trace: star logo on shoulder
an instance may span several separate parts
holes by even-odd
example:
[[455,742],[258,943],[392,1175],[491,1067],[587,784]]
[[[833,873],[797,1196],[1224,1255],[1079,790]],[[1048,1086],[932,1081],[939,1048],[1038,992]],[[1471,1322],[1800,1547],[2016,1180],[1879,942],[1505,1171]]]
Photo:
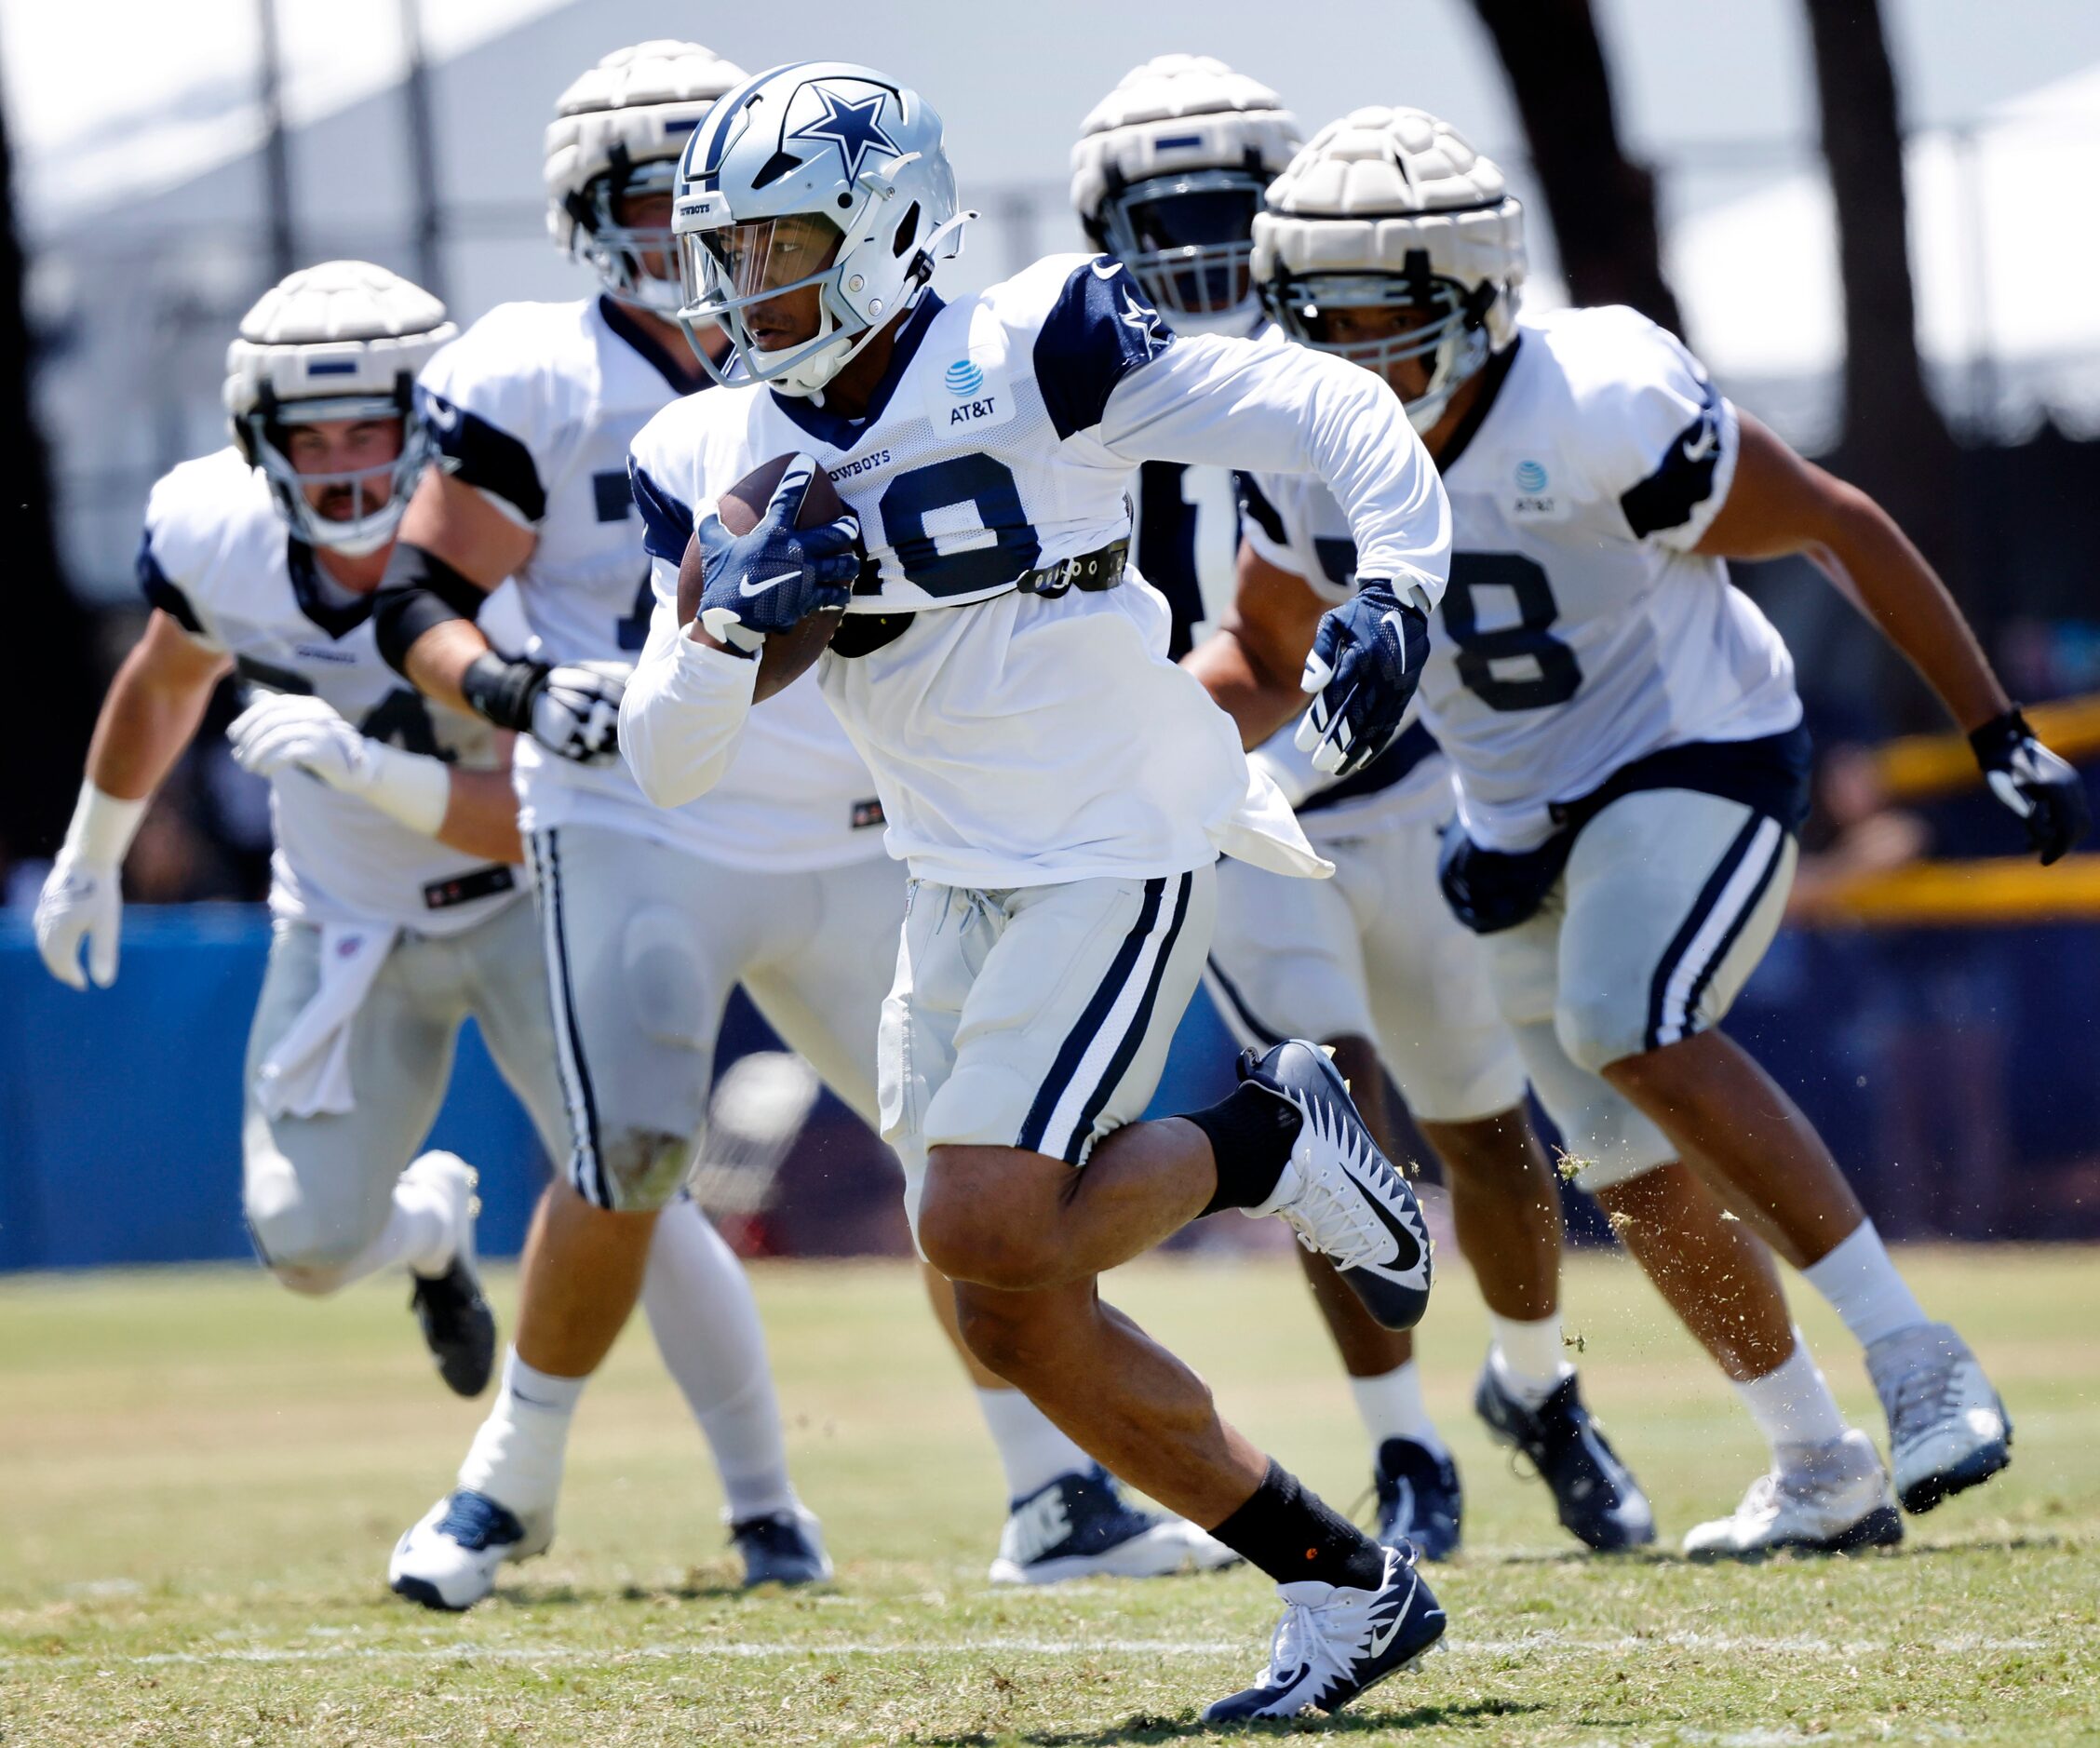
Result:
[[839,149],[848,182],[857,177],[863,160],[871,151],[900,156],[899,148],[882,127],[881,114],[885,93],[877,89],[859,101],[848,100],[827,86],[818,85],[814,91],[826,106],[827,114],[789,134],[788,139],[829,141]]
[[1156,310],[1138,303],[1133,291],[1126,287],[1124,290],[1124,312],[1117,318],[1122,325],[1131,329],[1142,341],[1148,359],[1164,349],[1170,341],[1162,318]]

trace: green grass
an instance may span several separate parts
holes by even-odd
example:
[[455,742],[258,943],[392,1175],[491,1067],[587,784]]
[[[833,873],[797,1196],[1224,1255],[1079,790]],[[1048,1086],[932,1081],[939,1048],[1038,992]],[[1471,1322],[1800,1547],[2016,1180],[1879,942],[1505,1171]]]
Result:
[[[0,1741],[62,1743],[1108,1743],[1195,1737],[1195,1708],[1256,1672],[1276,1611],[1267,1585],[1250,1573],[992,1593],[984,1580],[1003,1503],[996,1467],[963,1388],[901,1267],[772,1265],[755,1271],[775,1351],[800,1486],[825,1518],[841,1575],[825,1594],[738,1594],[710,1472],[645,1335],[631,1330],[580,1415],[558,1545],[468,1617],[438,1617],[397,1603],[383,1585],[391,1539],[441,1491],[478,1417],[432,1379],[395,1287],[306,1303],[242,1270],[0,1281]],[[1581,1555],[1554,1526],[1543,1492],[1488,1448],[1465,1406],[1485,1326],[1470,1281],[1451,1269],[1425,1329],[1425,1368],[1468,1484],[1468,1552],[1435,1579],[1453,1622],[1447,1650],[1322,1727],[1356,1741],[1786,1743],[1814,1740],[2029,1742],[2100,1739],[2100,1258],[2087,1251],[1913,1253],[1905,1264],[1928,1301],[1958,1317],[2018,1418],[2018,1459],[2007,1476],[1919,1521],[1894,1554],[1739,1568]],[[1234,1419],[1340,1505],[1363,1489],[1363,1441],[1288,1262],[1268,1257],[1229,1264],[1145,1265],[1113,1280],[1110,1295],[1206,1373]],[[1571,1265],[1568,1298],[1593,1401],[1655,1499],[1667,1543],[1694,1519],[1730,1507],[1760,1463],[1747,1421],[1626,1264],[1588,1258]],[[1847,1408],[1882,1432],[1853,1351],[1801,1294],[1799,1308]]]

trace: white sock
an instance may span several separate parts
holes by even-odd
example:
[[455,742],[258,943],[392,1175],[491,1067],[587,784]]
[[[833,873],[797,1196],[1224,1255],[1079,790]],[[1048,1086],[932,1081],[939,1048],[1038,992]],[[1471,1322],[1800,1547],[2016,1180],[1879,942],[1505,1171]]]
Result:
[[551,1511],[559,1499],[569,1426],[588,1378],[559,1377],[540,1371],[521,1360],[514,1347],[507,1350],[501,1386],[490,1414],[481,1426],[458,1473],[458,1486],[484,1494],[519,1515]]
[[1823,1257],[1801,1271],[1805,1280],[1830,1304],[1863,1348],[1888,1336],[1931,1321],[1921,1305],[1894,1267],[1870,1218]]
[[1777,1466],[1783,1466],[1784,1447],[1824,1445],[1844,1434],[1848,1426],[1798,1327],[1794,1328],[1794,1350],[1786,1360],[1766,1375],[1733,1386],[1770,1447]]
[[1010,1502],[1025,1499],[1058,1477],[1074,1472],[1090,1472],[1096,1462],[1018,1390],[979,1388],[976,1391],[978,1405],[1001,1459]]
[[1566,1361],[1560,1321],[1556,1313],[1528,1323],[1488,1312],[1493,1339],[1489,1362],[1500,1385],[1527,1409],[1537,1410],[1573,1369]]
[[793,1510],[797,1499],[788,1477],[778,1404],[756,1304],[746,1271],[697,1205],[683,1196],[666,1207],[657,1220],[640,1298],[658,1351],[703,1432],[718,1469],[732,1523]]
[[1381,1445],[1389,1439],[1406,1439],[1422,1445],[1439,1459],[1448,1454],[1425,1406],[1418,1365],[1411,1359],[1386,1373],[1370,1377],[1350,1377],[1349,1383],[1358,1412],[1372,1446],[1374,1468]]

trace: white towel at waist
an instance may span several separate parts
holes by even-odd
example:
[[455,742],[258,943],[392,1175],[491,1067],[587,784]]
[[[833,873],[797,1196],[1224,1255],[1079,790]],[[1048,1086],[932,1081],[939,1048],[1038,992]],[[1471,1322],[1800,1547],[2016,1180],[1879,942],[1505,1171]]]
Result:
[[316,990],[258,1069],[256,1095],[263,1112],[271,1118],[347,1113],[355,1105],[350,1063],[351,1025],[396,942],[398,927],[376,922],[325,922],[320,925],[319,976]]
[[1247,792],[1215,840],[1219,852],[1272,872],[1292,877],[1323,879],[1332,877],[1336,865],[1320,854],[1310,842],[1283,790],[1264,764],[1249,759]]

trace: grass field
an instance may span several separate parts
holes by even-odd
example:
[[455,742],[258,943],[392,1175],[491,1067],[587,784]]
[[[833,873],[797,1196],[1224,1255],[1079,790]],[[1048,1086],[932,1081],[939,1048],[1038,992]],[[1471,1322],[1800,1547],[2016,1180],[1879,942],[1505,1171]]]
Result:
[[[1250,1573],[1012,1593],[984,1582],[1002,1504],[997,1469],[961,1384],[901,1267],[774,1265],[759,1269],[801,1490],[826,1520],[840,1580],[824,1594],[738,1594],[696,1435],[638,1329],[585,1400],[558,1543],[468,1617],[437,1617],[397,1603],[383,1584],[388,1545],[444,1486],[478,1416],[435,1384],[394,1286],[311,1304],[243,1270],[0,1280],[0,1739],[9,1743],[1108,1743],[1201,1737],[1195,1709],[1256,1673],[1276,1612],[1269,1587]],[[2006,1477],[1918,1521],[1897,1553],[1743,1569],[1580,1554],[1554,1526],[1543,1492],[1490,1450],[1464,1407],[1485,1328],[1469,1279],[1450,1270],[1424,1333],[1432,1391],[1468,1484],[1468,1552],[1435,1579],[1453,1622],[1447,1650],[1334,1721],[1279,1727],[1377,1742],[2070,1741],[2100,1733],[2100,1258],[2089,1251],[1913,1252],[1906,1265],[1929,1302],[1957,1315],[2006,1393],[2018,1423],[2017,1462]],[[1343,1391],[1287,1262],[1140,1266],[1113,1280],[1111,1296],[1203,1368],[1240,1423],[1339,1504],[1363,1490],[1365,1456]],[[1626,1264],[1587,1257],[1572,1265],[1568,1304],[1594,1403],[1656,1500],[1666,1540],[1732,1503],[1759,1464],[1750,1427]],[[1856,1358],[1815,1304],[1798,1306],[1846,1406],[1883,1435]]]

